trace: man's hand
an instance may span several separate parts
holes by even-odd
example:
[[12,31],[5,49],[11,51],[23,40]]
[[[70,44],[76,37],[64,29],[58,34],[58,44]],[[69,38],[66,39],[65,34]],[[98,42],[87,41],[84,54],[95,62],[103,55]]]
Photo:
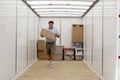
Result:
[[61,36],[57,33],[54,35],[59,38]]
[[44,37],[42,34],[41,37]]

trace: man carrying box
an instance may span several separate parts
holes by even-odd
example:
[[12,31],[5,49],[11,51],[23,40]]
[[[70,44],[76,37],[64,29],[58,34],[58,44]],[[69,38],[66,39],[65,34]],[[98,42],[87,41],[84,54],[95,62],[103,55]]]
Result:
[[[47,37],[46,38],[46,50],[50,60],[49,65],[50,63],[51,67],[54,67],[55,54],[56,48],[56,39],[51,39]],[[59,39],[60,36],[57,29],[54,27],[54,21],[50,21],[48,22],[49,26],[47,29],[49,31],[54,33],[56,38],[57,36]],[[44,37],[42,34],[41,37]]]

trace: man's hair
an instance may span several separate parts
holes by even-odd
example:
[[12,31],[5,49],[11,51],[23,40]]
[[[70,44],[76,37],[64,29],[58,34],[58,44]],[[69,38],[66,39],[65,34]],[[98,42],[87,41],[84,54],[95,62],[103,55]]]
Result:
[[53,23],[54,25],[54,21],[50,21],[47,23]]

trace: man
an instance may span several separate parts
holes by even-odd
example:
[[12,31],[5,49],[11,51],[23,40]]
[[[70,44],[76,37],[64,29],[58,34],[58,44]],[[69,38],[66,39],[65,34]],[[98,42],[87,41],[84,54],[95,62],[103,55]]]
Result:
[[[49,57],[50,62],[48,63],[52,66],[50,67],[54,67],[55,54],[56,48],[56,39],[50,39],[46,37],[46,50]],[[54,21],[50,21],[48,22],[49,26],[47,29],[47,30],[52,32],[56,34],[54,35],[59,38],[60,36],[57,29],[54,27]],[[42,37],[44,37],[43,35]]]

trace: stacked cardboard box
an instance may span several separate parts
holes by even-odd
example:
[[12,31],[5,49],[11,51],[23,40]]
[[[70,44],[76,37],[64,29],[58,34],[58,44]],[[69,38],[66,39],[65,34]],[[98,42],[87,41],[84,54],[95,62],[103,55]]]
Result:
[[46,51],[41,51],[43,50],[39,51],[38,50],[38,54],[37,57],[38,55],[38,60],[48,60],[49,59],[47,53],[46,55]]
[[38,40],[37,44],[37,48],[38,52],[40,50],[45,50],[45,40]]
[[72,42],[83,42],[83,25],[77,24],[73,24],[72,27]]
[[45,47],[45,40],[38,40],[37,49],[37,56],[39,60],[48,60],[48,55],[46,54]]

